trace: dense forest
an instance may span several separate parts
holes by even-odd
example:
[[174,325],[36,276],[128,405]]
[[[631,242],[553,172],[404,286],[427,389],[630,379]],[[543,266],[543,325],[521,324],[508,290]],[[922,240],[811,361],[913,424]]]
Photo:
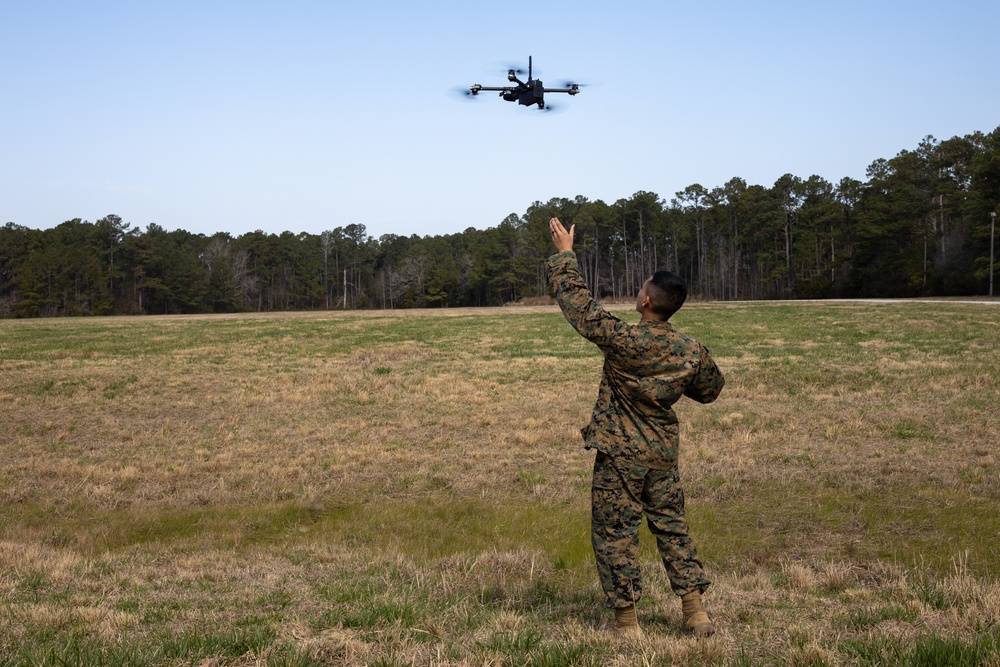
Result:
[[576,249],[587,283],[602,297],[632,296],[654,268],[667,267],[685,276],[695,297],[720,300],[955,295],[985,294],[988,290],[992,233],[990,214],[1000,210],[1000,126],[990,134],[976,133],[943,141],[927,136],[916,148],[870,164],[864,183],[847,177],[834,184],[816,175],[805,179],[787,173],[770,186],[750,185],[738,177],[711,189],[694,183],[667,200],[645,190],[610,204],[580,196],[533,203],[522,216],[511,215],[492,228],[439,236],[369,236],[363,224],[351,224],[318,234],[253,232],[234,237],[224,232],[208,236],[150,225],[143,231],[111,215],[91,223],[76,218],[44,231],[9,223],[0,228],[0,317],[298,310],[305,309],[494,306],[546,294],[544,259],[552,253],[547,222],[552,215],[576,227]]

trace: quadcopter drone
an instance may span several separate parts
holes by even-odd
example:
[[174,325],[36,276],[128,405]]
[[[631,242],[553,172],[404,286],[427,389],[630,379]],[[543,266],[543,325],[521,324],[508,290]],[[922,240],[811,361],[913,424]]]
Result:
[[531,56],[529,56],[528,77],[526,82],[520,80],[517,75],[525,73],[522,69],[510,68],[507,72],[507,80],[517,85],[501,87],[491,87],[475,84],[469,88],[465,95],[477,96],[482,91],[488,91],[499,92],[499,96],[510,102],[516,102],[520,105],[527,106],[537,105],[538,110],[547,110],[544,98],[545,93],[566,93],[572,96],[579,93],[581,84],[566,81],[561,88],[545,88],[542,81],[533,78]]

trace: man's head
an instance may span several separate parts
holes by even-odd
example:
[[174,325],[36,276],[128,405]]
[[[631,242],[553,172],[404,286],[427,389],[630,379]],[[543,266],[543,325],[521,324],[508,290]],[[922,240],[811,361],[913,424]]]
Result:
[[658,270],[644,282],[637,299],[636,310],[641,313],[643,319],[668,320],[685,302],[687,294],[686,284],[681,277],[668,270]]

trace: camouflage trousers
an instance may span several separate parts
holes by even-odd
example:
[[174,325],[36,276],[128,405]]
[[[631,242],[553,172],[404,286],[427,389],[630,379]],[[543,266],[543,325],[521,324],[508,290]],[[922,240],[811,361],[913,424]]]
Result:
[[682,595],[695,590],[704,591],[711,583],[706,579],[694,545],[688,534],[688,528],[684,515],[684,498],[676,465],[667,471],[629,465],[598,451],[594,465],[592,493],[592,539],[600,581],[610,607],[618,608],[634,604],[642,597],[642,585],[638,554],[638,532],[644,513],[651,533],[655,536],[658,550],[675,594]]

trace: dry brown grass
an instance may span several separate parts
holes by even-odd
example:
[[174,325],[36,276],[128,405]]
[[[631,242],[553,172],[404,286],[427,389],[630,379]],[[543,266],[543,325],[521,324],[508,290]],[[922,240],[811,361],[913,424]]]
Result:
[[[585,646],[586,652],[611,665],[722,663],[748,649],[775,664],[848,664],[836,649],[843,640],[888,641],[905,646],[926,635],[969,637],[1000,624],[1000,587],[959,570],[934,582],[947,608],[927,604],[915,571],[886,564],[866,568],[838,563],[788,564],[782,569],[787,578],[758,569],[716,573],[709,607],[720,630],[709,641],[679,636],[680,611],[659,568],[647,573],[650,592],[639,611],[646,635],[639,640],[617,640],[606,633],[606,613],[584,598],[598,596],[592,586],[555,604],[543,602],[544,587],[566,582],[544,553],[521,550],[449,557],[430,563],[368,551],[333,547],[328,542],[304,539],[291,557],[274,549],[224,550],[205,549],[129,550],[94,560],[61,548],[0,544],[3,561],[46,573],[48,589],[73,591],[64,599],[10,604],[4,613],[8,651],[28,628],[71,629],[108,642],[149,640],[152,632],[166,625],[173,635],[194,634],[208,627],[238,627],[250,618],[265,618],[275,627],[275,643],[291,647],[321,664],[367,664],[396,655],[411,664],[472,665],[508,664],[512,651],[504,643],[491,650],[494,639],[536,633],[554,645]],[[358,625],[366,614],[352,602],[372,610],[399,604],[412,608],[412,616],[372,615],[372,626]],[[368,588],[356,601],[343,594],[361,581]],[[16,597],[17,583],[3,581],[4,595]]]
[[[510,373],[564,373],[555,357],[483,360],[480,355],[496,341],[485,338],[446,358],[429,345],[414,341],[334,355],[299,355],[293,335],[264,344],[256,341],[179,348],[162,358],[103,359],[101,353],[71,353],[45,364],[22,364],[7,375],[19,392],[2,394],[10,439],[3,463],[11,483],[2,490],[5,502],[59,506],[76,503],[104,509],[134,506],[171,508],[304,499],[309,502],[353,486],[390,485],[402,476],[436,477],[463,493],[489,485],[486,492],[496,491],[497,475],[514,478],[514,460],[548,462],[553,471],[582,464],[583,455],[569,439],[569,406],[548,416],[537,411],[554,388],[574,409],[592,389],[568,376],[555,386],[508,379]],[[358,318],[347,325],[361,330],[366,318]],[[31,389],[49,386],[39,396]]]
[[[578,442],[599,380],[600,360],[550,306],[521,306],[503,310],[0,322],[0,410],[5,414],[0,444],[0,596],[0,656],[22,645],[44,648],[75,633],[98,646],[155,646],[170,636],[265,628],[270,639],[246,654],[213,657],[220,664],[281,663],[287,652],[326,664],[514,664],[559,650],[598,657],[600,664],[740,664],[741,655],[773,664],[849,664],[857,659],[845,641],[905,647],[926,634],[969,640],[1000,628],[999,562],[994,543],[1000,524],[997,309],[975,305],[933,306],[693,305],[679,325],[708,343],[729,378],[722,400],[708,407],[682,402],[682,465],[694,531],[715,579],[708,601],[721,631],[707,642],[678,636],[679,611],[646,540],[648,593],[639,610],[648,633],[642,641],[616,642],[600,631],[607,622],[591,568],[587,530],[590,455]],[[168,656],[150,664],[184,663]]]

